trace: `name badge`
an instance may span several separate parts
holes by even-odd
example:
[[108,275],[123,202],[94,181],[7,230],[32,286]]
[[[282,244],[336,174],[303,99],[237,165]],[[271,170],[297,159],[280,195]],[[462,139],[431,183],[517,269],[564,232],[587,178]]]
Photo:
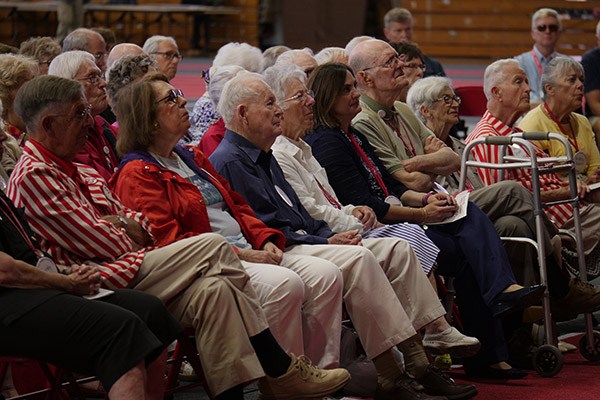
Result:
[[573,159],[577,173],[584,173],[586,169],[587,163],[587,159],[586,155],[582,152],[578,151],[574,154]]
[[58,269],[54,261],[47,257],[44,256],[39,258],[36,264],[36,267],[41,270],[50,273],[58,273]]

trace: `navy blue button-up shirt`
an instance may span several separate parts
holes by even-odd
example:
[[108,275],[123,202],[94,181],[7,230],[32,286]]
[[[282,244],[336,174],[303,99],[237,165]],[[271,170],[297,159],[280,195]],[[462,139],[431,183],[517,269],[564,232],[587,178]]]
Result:
[[220,175],[227,179],[234,190],[242,195],[260,219],[268,226],[282,231],[286,238],[286,245],[305,244],[328,244],[327,240],[333,233],[327,224],[323,221],[313,219],[303,206],[292,188],[285,179],[282,170],[270,151],[265,152],[237,133],[227,130],[224,139],[209,159]]

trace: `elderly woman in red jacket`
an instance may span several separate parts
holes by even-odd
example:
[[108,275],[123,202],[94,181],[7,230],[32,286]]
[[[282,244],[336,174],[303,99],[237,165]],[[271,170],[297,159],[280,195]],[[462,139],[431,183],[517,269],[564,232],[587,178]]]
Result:
[[189,129],[189,121],[182,92],[172,87],[163,75],[154,75],[123,88],[115,105],[115,110],[119,118],[120,132],[117,147],[123,158],[119,168],[111,180],[112,185],[124,204],[140,211],[151,221],[158,245],[165,245],[179,239],[207,232],[221,233],[234,248],[250,276],[266,314],[273,334],[285,350],[297,354],[307,354],[318,366],[327,367],[337,365],[339,357],[339,338],[341,327],[342,276],[335,265],[315,271],[311,257],[284,254],[285,239],[281,233],[264,225],[245,202],[213,168],[206,157],[199,150],[178,146],[178,141]]

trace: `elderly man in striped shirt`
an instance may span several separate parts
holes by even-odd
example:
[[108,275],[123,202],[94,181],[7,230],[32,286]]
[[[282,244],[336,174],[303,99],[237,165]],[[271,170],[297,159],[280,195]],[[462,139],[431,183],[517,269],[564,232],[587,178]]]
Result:
[[[481,137],[492,136],[507,136],[520,130],[513,126],[515,122],[530,109],[530,89],[527,76],[516,60],[506,59],[496,61],[487,67],[484,76],[484,91],[488,100],[487,110],[482,119],[466,139],[466,144]],[[600,290],[577,280],[570,280],[568,292],[561,303],[569,303],[573,313],[597,310],[600,305]],[[600,236],[600,208],[595,204],[586,204],[580,210],[584,248],[587,256],[597,247]],[[569,187],[555,174],[540,175],[541,196],[543,203],[570,198]],[[546,215],[559,228],[574,230],[573,209],[568,203],[546,207]],[[472,155],[476,161],[498,163],[500,159],[500,147],[495,145],[473,147]],[[507,171],[509,178],[520,183],[528,189],[532,190],[532,175],[529,169],[512,169]],[[499,170],[479,168],[479,175],[487,186],[499,182]],[[581,199],[594,200],[587,186],[581,182],[577,182]],[[538,156],[545,157],[544,153],[539,148]],[[562,315],[560,319],[568,318]],[[513,152],[509,147],[508,152]]]

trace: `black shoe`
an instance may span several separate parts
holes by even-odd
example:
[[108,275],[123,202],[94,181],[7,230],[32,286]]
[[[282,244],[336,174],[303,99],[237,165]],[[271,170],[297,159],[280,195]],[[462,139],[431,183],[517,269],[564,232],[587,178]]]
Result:
[[472,398],[474,396],[478,393],[477,389],[472,385],[468,384],[458,384],[446,373],[438,369],[431,364],[427,369],[424,375],[417,380],[424,388],[426,393],[430,395],[443,396],[450,400],[455,400]]
[[524,287],[515,291],[507,293],[500,293],[494,298],[490,307],[494,317],[501,317],[511,312],[519,310],[530,306],[540,301],[543,295],[545,288],[542,284],[529,287]]
[[406,374],[404,374],[394,382],[393,385],[388,385],[382,386],[379,382],[374,399],[377,400],[445,400],[446,397],[431,396],[425,392],[423,386],[419,384],[416,380]]
[[521,369],[513,368],[506,370],[494,368],[488,366],[467,371],[465,371],[465,375],[470,378],[478,378],[500,380],[506,380],[523,379],[529,374]]

